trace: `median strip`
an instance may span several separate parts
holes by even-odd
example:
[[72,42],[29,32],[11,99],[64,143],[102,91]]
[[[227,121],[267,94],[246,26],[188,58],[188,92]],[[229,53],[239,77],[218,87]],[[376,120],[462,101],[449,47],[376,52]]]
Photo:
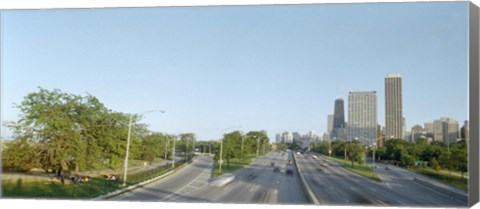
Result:
[[303,176],[302,172],[301,171],[298,166],[294,153],[291,153],[293,157],[294,162],[302,184],[304,188],[305,189],[307,194],[307,199],[308,197],[309,201],[317,205],[322,203],[316,196],[313,192],[309,185],[308,184]]

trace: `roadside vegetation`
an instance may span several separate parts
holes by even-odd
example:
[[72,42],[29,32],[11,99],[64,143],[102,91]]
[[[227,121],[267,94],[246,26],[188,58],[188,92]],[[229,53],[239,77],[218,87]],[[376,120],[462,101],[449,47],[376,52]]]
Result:
[[346,169],[353,172],[366,177],[375,181],[380,182],[382,181],[371,166],[365,164],[361,164],[354,167],[352,167],[351,162],[346,160],[335,157],[331,157],[325,156],[324,157],[330,160],[336,161],[336,162],[340,163],[341,166]]
[[272,149],[269,143],[269,139],[265,132],[257,131],[251,131],[243,135],[240,131],[234,131],[229,133],[224,134],[223,138],[222,161],[222,171],[219,170],[220,150],[216,150],[216,153],[214,158],[215,164],[215,168],[213,174],[214,177],[227,173],[230,173],[243,167],[250,164],[257,155],[257,150],[259,156],[264,155]]
[[[417,138],[414,142],[410,142],[400,139],[390,139],[385,141],[385,145],[382,147],[375,148],[375,158],[376,162],[382,162],[396,165],[437,180],[449,185],[465,190],[467,189],[468,180],[465,174],[468,172],[468,155],[467,146],[464,139],[454,143],[446,144],[439,142],[428,143],[425,138]],[[344,154],[346,149],[347,157],[352,165],[352,170],[354,166],[353,162],[357,162],[360,166],[363,163],[366,156],[373,157],[374,147],[368,146],[357,146],[353,149],[352,145],[356,142],[347,142],[339,140],[331,143],[327,141],[313,145],[312,150],[320,153],[328,157],[331,150],[331,156],[344,160]]]
[[[13,139],[2,142],[2,174],[18,174],[16,178],[2,179],[3,193],[5,197],[16,197],[83,198],[96,196],[119,188],[119,182],[123,183],[123,170],[127,153],[127,139],[131,123],[128,167],[127,186],[168,172],[172,165],[161,166],[160,162],[170,163],[174,159],[190,162],[195,152],[213,154],[218,162],[220,154],[220,144],[218,140],[198,141],[194,133],[184,133],[177,135],[148,130],[148,124],[141,123],[143,114],[130,114],[114,111],[105,106],[100,100],[89,94],[85,96],[66,93],[58,89],[50,90],[39,87],[37,92],[28,93],[20,104],[14,104],[20,113],[17,121],[7,121],[4,125],[13,132]],[[243,135],[238,130],[224,135],[222,157],[224,161],[222,172],[230,172],[251,162],[252,154],[258,151],[261,156],[271,149],[268,138],[264,132],[251,131]],[[70,181],[70,177],[81,179],[90,177],[92,182],[84,183]],[[181,166],[181,161],[174,166]],[[41,173],[33,175],[33,171]]]

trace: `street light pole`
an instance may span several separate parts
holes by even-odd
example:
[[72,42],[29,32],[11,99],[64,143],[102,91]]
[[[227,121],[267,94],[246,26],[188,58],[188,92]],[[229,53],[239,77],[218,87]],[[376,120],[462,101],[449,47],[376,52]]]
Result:
[[169,136],[167,134],[166,138],[165,151],[165,158],[163,159],[167,160],[168,154],[168,147],[169,139],[168,141]]
[[222,171],[221,172],[223,160],[222,158],[223,146],[223,137],[221,140],[220,155],[219,165],[219,169],[220,175]]
[[376,143],[373,143],[373,168],[375,168],[375,155]]
[[129,124],[127,140],[126,155],[124,165],[124,172],[123,185],[125,188],[126,184],[127,175],[128,163],[129,147],[130,143],[131,127],[132,125],[133,115],[131,115],[129,120]]
[[126,153],[124,165],[124,171],[123,186],[126,186],[127,175],[128,169],[128,164],[129,148],[130,144],[131,128],[133,121],[133,116],[141,116],[148,113],[153,112],[158,112],[165,113],[165,111],[161,110],[151,110],[153,111],[148,111],[138,114],[134,114],[130,115],[128,130],[127,141]]
[[257,144],[256,155],[258,158],[259,150],[259,145],[260,137],[258,137],[254,136],[257,138]]
[[173,141],[172,154],[172,168],[176,167],[175,166],[175,147],[176,137],[173,137]]

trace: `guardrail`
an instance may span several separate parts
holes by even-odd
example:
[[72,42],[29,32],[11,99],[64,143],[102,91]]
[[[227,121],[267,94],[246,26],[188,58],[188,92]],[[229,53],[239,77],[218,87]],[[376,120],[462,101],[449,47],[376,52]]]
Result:
[[457,192],[452,191],[447,189],[448,188],[441,187],[437,185],[431,183],[422,179],[414,177],[413,181],[420,184],[431,188],[440,192],[444,193],[444,194],[454,198],[455,199],[468,203],[468,195],[460,194]]
[[295,154],[292,150],[291,155],[292,153],[294,163],[301,181],[302,185],[304,188],[307,194],[307,198],[313,203],[317,205],[322,203],[316,196],[313,192],[303,176],[302,172],[301,171],[298,166],[295,156]]

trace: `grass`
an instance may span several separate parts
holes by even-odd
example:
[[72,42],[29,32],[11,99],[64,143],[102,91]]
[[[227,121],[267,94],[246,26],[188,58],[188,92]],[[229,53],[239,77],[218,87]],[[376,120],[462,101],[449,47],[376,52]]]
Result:
[[222,165],[222,172],[220,173],[219,168],[219,164],[217,161],[215,164],[215,168],[213,173],[213,177],[214,177],[227,173],[231,173],[237,170],[242,168],[247,165],[249,165],[252,161],[253,158],[255,158],[255,154],[247,154],[244,159],[234,159],[230,160],[230,164],[228,165],[226,160],[224,160],[224,162]]
[[10,180],[2,180],[3,197],[18,198],[26,197],[33,198],[44,198],[67,199],[77,198],[82,199],[82,198],[86,199],[95,197],[115,190],[121,188],[121,183],[118,181],[108,181],[103,178],[92,178],[92,181],[87,183],[74,183],[67,180],[65,185],[59,182],[42,181],[22,182],[22,179]]
[[366,177],[375,181],[380,182],[382,181],[379,177],[374,171],[372,167],[364,164],[361,165],[355,164],[353,169],[352,167],[351,164],[351,161],[343,160],[345,159],[340,159],[338,158],[325,156],[327,159],[335,161],[340,163],[342,167],[353,172]]
[[431,169],[418,169],[408,168],[409,171],[415,172],[429,177],[439,181],[443,183],[457,188],[466,191],[468,191],[468,179],[466,178],[462,178],[458,176],[447,174],[449,173],[440,173],[442,172],[437,173],[437,172]]
[[[3,197],[18,198],[41,198],[64,199],[90,199],[116,190],[122,188],[123,181],[119,179],[112,181],[107,180],[103,177],[92,177],[92,181],[87,183],[76,183],[66,179],[64,184],[58,181],[51,181],[46,178],[43,180],[28,180],[24,179],[6,180],[2,180]],[[129,173],[127,179],[127,185],[132,185],[166,173],[170,168],[170,166],[163,166],[141,172],[133,173]],[[175,166],[181,167],[186,163],[179,163]]]

